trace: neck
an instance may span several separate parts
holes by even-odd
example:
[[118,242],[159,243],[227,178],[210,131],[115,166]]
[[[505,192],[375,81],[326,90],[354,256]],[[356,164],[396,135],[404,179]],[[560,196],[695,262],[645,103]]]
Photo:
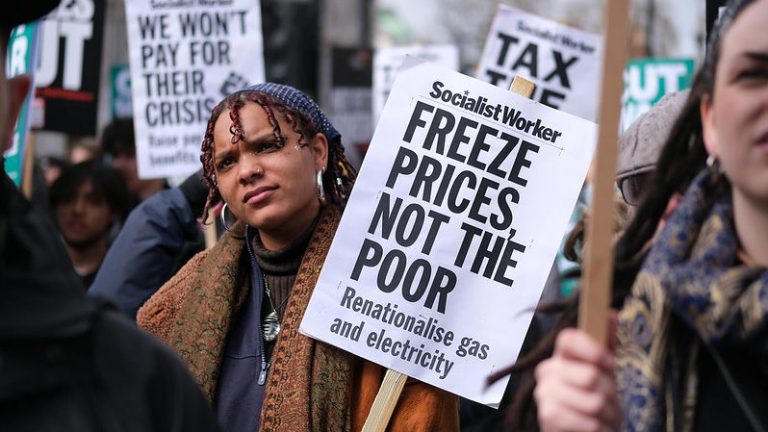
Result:
[[66,249],[76,271],[80,275],[87,275],[97,270],[106,254],[108,248],[106,237],[102,238],[86,246],[76,246],[66,245]]
[[320,212],[320,207],[318,203],[307,211],[302,214],[301,217],[296,217],[292,223],[285,223],[278,229],[271,229],[269,230],[259,229],[259,235],[264,248],[269,251],[279,251],[293,244],[304,235],[307,230],[313,225]]
[[733,195],[733,204],[734,222],[738,238],[742,248],[746,253],[750,257],[754,260],[757,265],[764,266],[768,266],[768,205],[759,202],[758,200],[749,198],[734,188]]

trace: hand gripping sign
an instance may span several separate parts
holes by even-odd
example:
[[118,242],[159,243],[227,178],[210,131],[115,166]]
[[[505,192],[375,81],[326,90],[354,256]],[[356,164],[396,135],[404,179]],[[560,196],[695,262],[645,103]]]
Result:
[[486,376],[516,359],[590,162],[595,138],[595,125],[470,77],[424,64],[400,73],[390,95],[301,326],[302,332],[379,364],[454,393],[491,406],[498,406],[507,381],[486,387]]

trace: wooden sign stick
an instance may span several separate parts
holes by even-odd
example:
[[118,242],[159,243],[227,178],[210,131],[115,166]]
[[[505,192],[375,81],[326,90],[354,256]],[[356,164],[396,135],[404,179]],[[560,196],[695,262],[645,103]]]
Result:
[[622,74],[626,60],[626,30],[629,26],[628,21],[628,0],[609,0],[605,2],[604,23],[605,28],[601,94],[598,141],[595,152],[593,186],[593,194],[590,217],[586,226],[587,247],[580,293],[579,318],[579,327],[605,346],[608,336],[607,329],[613,267],[613,243],[614,184],[616,173],[617,149],[616,143],[619,128],[620,100],[623,89]]
[[33,192],[35,145],[34,133],[30,131],[27,135],[27,142],[24,148],[24,152],[22,160],[22,173],[21,190],[24,197],[31,201]]
[[[370,412],[362,429],[362,432],[383,432],[385,431],[406,381],[407,377],[406,375],[391,369],[388,369],[372,405]],[[530,98],[535,88],[535,84],[519,76],[516,76],[510,86],[509,90],[524,97]]]

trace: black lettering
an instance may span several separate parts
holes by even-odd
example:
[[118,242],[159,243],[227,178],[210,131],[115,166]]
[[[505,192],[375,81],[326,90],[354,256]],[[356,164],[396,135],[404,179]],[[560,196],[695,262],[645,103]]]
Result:
[[418,164],[418,155],[413,151],[405,147],[400,147],[397,154],[390,173],[387,180],[386,187],[393,188],[397,179],[400,174],[406,174],[404,175],[412,174],[415,170]]
[[[420,101],[418,101],[415,105],[414,110],[403,137],[403,141],[410,143],[413,137],[414,132],[417,127],[422,127],[426,126],[426,121],[421,119],[421,114],[425,111],[430,113],[434,111],[435,107],[432,106]],[[443,83],[436,82],[437,83],[441,84]]]

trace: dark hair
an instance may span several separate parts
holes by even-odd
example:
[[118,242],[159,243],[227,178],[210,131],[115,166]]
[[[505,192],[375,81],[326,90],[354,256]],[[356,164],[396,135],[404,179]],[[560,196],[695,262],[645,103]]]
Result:
[[94,193],[97,199],[106,201],[111,210],[122,219],[126,217],[130,207],[130,197],[124,181],[119,172],[96,161],[85,161],[65,169],[60,176],[52,185],[50,191],[50,200],[51,208],[55,210],[58,205],[74,200],[79,187],[87,181],[91,180]]
[[135,156],[135,141],[134,124],[132,118],[118,118],[109,123],[102,132],[101,144],[101,148],[103,152],[112,156],[122,155]]
[[[299,145],[307,146],[306,139],[320,132],[319,126],[303,113],[289,108],[283,101],[262,92],[251,90],[243,90],[230,95],[213,108],[203,139],[200,158],[203,165],[203,183],[210,189],[202,217],[205,222],[210,207],[222,200],[217,189],[213,159],[214,140],[213,133],[216,121],[225,110],[229,110],[229,115],[233,123],[230,129],[233,143],[241,139],[243,134],[240,118],[240,110],[247,103],[256,103],[264,109],[278,142],[283,146],[284,140],[280,126],[275,116],[278,112],[299,137]],[[349,196],[357,174],[355,169],[345,156],[339,136],[329,142],[327,167],[323,175],[323,185],[330,203],[343,208]]]
[[[647,252],[647,245],[652,239],[669,201],[675,193],[686,188],[702,169],[706,168],[707,151],[704,145],[700,107],[703,100],[714,96],[714,88],[722,38],[733,22],[745,8],[756,0],[733,0],[728,3],[727,9],[716,25],[709,42],[705,60],[694,79],[690,93],[677,119],[674,123],[651,176],[649,191],[637,208],[634,217],[617,243],[615,248],[612,299],[612,307],[620,308],[629,293]],[[578,292],[562,302],[539,307],[541,313],[560,313],[558,320],[552,329],[529,354],[519,360],[516,364],[494,374],[489,380],[495,381],[512,372],[530,369],[553,354],[556,335],[563,329],[577,325],[578,311]],[[535,382],[531,373],[522,382],[505,416],[505,423],[509,430],[516,430],[524,427],[536,427],[529,420],[535,419],[533,395]],[[716,187],[727,188],[727,180],[721,175],[721,182]]]

